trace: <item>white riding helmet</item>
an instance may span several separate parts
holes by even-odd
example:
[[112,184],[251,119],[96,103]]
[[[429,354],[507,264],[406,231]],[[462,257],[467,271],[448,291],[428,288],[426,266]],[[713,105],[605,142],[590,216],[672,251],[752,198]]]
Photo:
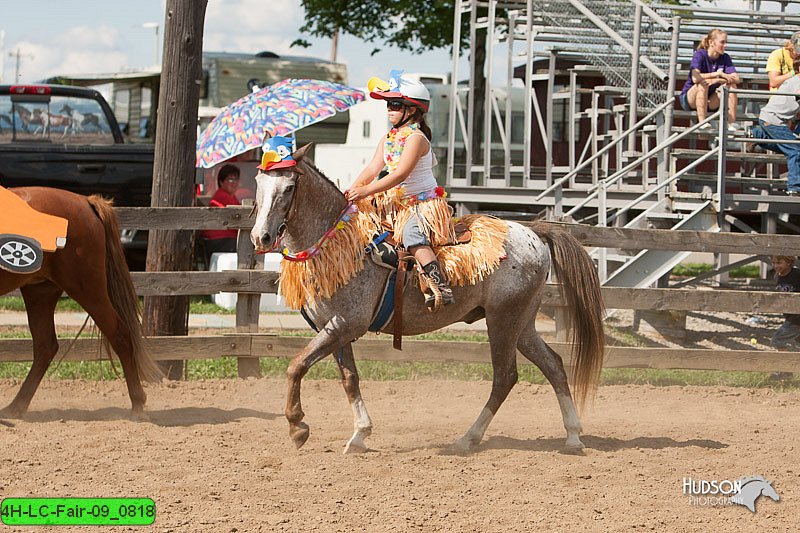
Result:
[[392,100],[400,100],[409,105],[418,107],[424,112],[429,111],[430,94],[426,87],[419,81],[402,76],[403,70],[392,70],[388,82],[376,77],[371,78],[368,82],[368,88],[371,97],[375,99]]

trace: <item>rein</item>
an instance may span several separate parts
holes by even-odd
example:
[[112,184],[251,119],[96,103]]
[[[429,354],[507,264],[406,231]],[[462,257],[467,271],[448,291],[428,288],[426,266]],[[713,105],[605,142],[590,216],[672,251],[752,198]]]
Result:
[[351,215],[357,212],[357,208],[352,201],[348,203],[333,224],[331,228],[324,233],[314,244],[301,251],[295,252],[291,252],[285,247],[280,252],[285,259],[289,261],[300,262],[308,260],[314,257],[320,253],[326,241],[334,236],[337,231],[344,228],[344,224],[350,220]]
[[[293,219],[296,212],[297,187],[292,196],[286,217],[278,229],[278,238],[273,247],[265,251],[256,253],[263,254],[268,253],[282,246],[280,253],[286,260],[296,262],[304,262],[314,257],[320,253],[325,243],[336,234],[337,231],[344,228],[344,224],[350,220],[352,214],[357,213],[357,207],[350,200],[334,222],[331,228],[326,231],[315,243],[303,250],[296,252],[290,252],[283,244],[283,235],[289,222]],[[297,169],[298,179],[304,175],[303,170]],[[254,211],[258,207],[254,205]]]

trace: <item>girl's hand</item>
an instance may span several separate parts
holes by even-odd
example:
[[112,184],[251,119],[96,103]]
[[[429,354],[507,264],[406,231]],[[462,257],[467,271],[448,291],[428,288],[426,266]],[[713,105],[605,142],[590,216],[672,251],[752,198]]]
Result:
[[367,186],[358,186],[352,188],[345,192],[346,198],[347,196],[348,201],[357,201],[370,195],[367,192]]

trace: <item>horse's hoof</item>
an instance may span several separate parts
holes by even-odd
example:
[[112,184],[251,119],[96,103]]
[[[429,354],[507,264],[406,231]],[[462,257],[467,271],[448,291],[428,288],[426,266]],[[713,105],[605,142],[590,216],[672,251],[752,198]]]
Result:
[[465,454],[472,453],[477,446],[478,443],[473,441],[470,437],[464,436],[455,441],[451,446],[452,451],[459,454]]
[[563,453],[567,454],[576,455],[584,455],[585,445],[577,438],[573,440],[568,439],[565,444],[563,451]]
[[150,418],[149,414],[143,410],[133,410],[131,416],[132,420],[138,422],[149,422]]
[[371,428],[366,428],[361,430],[357,430],[348,442],[343,450],[343,454],[358,454],[367,452],[368,448],[364,441],[364,439],[371,435]]
[[298,423],[290,426],[290,436],[295,445],[298,449],[304,445],[308,438],[310,433],[309,426],[303,422]]
[[364,453],[368,451],[368,447],[362,442],[359,443],[351,441],[346,444],[342,454],[360,454]]
[[24,415],[28,409],[15,408],[10,405],[0,410],[0,418],[6,418],[21,419]]

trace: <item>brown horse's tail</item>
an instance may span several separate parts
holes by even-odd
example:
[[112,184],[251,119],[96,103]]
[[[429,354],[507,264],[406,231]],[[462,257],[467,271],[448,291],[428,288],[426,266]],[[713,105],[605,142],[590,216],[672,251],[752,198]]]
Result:
[[[141,322],[141,308],[126,262],[120,239],[119,226],[111,202],[97,195],[88,196],[89,203],[102,222],[105,231],[107,288],[112,304],[122,320],[123,327],[128,328],[133,357],[140,379],[153,382],[160,381],[163,376],[161,371],[144,346],[144,339]],[[104,338],[108,353],[112,353],[108,341]]]
[[572,333],[572,355],[573,361],[572,376],[573,390],[579,408],[584,405],[586,399],[594,395],[602,368],[605,349],[605,338],[603,324],[605,309],[595,265],[579,241],[564,229],[555,224],[544,222],[535,222],[531,228],[537,234],[549,243],[553,256],[553,268],[560,284],[560,291],[569,311],[569,328]]

